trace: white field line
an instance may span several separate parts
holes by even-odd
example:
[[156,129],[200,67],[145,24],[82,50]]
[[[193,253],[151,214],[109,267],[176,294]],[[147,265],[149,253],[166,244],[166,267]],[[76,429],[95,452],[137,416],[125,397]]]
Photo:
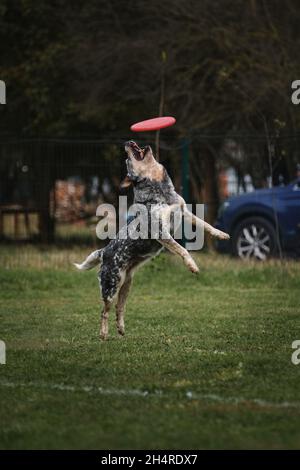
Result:
[[[0,381],[0,388],[16,388],[43,389],[67,392],[81,392],[110,396],[135,396],[147,398],[148,397],[154,397],[171,398],[172,394],[160,390],[152,391],[145,391],[138,389],[129,389],[107,388],[92,386],[77,386],[65,384],[60,384],[40,382],[30,382],[26,383],[22,382],[17,383],[5,381]],[[226,397],[214,394],[205,394],[189,391],[172,395],[176,396],[180,399],[196,400],[200,401],[217,402],[221,404],[244,405],[254,405],[265,408],[275,408],[280,409],[289,408],[300,409],[300,402],[290,402],[286,401],[280,402],[271,402],[258,398],[234,397]]]

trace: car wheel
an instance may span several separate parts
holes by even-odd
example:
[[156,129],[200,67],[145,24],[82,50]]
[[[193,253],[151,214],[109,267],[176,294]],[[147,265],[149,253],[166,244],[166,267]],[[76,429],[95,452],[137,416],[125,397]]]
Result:
[[256,259],[261,261],[265,261],[268,258],[276,254],[276,233],[272,224],[263,218],[259,217],[251,217],[239,223],[234,232],[232,245],[233,253],[243,259]]

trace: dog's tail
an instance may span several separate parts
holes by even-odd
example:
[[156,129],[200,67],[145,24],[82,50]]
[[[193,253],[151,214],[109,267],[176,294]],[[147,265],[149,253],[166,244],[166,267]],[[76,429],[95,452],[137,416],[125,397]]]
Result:
[[97,264],[101,264],[102,260],[102,248],[91,253],[81,264],[77,263],[72,263],[80,270],[87,270],[91,269],[97,265]]

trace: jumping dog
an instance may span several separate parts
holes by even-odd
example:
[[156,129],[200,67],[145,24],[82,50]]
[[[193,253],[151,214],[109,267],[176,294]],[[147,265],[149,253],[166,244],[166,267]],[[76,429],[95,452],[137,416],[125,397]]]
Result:
[[215,237],[221,239],[229,239],[229,235],[213,227],[189,211],[183,198],[176,193],[172,182],[165,168],[155,159],[151,147],[140,148],[133,140],[125,143],[125,150],[127,154],[127,175],[120,187],[126,188],[133,186],[135,204],[141,204],[146,208],[149,219],[157,218],[160,222],[156,238],[136,238],[131,235],[130,224],[121,228],[115,239],[111,240],[105,248],[92,252],[83,263],[74,265],[81,270],[88,270],[100,264],[100,270],[98,275],[102,297],[104,305],[101,315],[100,338],[106,340],[108,335],[108,317],[112,304],[116,299],[116,320],[118,333],[123,336],[125,332],[124,318],[125,306],[131,285],[134,272],[141,264],[155,256],[164,248],[181,257],[184,263],[192,273],[198,273],[198,267],[188,251],[173,239],[175,228],[170,222],[170,212],[178,211],[194,225],[199,227]]

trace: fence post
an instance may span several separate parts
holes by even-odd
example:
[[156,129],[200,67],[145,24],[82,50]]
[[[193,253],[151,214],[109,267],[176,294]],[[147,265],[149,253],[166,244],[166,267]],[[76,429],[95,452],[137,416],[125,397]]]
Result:
[[[188,141],[186,138],[182,140],[181,153],[181,192],[182,196],[187,203],[189,203],[189,146]],[[186,240],[183,231],[182,238],[182,244],[185,248],[186,242]]]
[[54,241],[55,231],[55,221],[51,211],[50,195],[52,188],[54,191],[54,179],[53,168],[54,156],[51,152],[51,147],[41,140],[39,140],[36,147],[37,151],[36,156],[37,157],[36,170],[38,177],[37,181],[38,193],[39,217],[39,232],[42,243],[50,243]]
[[187,139],[183,139],[182,143],[181,152],[181,181],[182,197],[186,200],[184,201],[189,202],[189,150],[188,141]]

